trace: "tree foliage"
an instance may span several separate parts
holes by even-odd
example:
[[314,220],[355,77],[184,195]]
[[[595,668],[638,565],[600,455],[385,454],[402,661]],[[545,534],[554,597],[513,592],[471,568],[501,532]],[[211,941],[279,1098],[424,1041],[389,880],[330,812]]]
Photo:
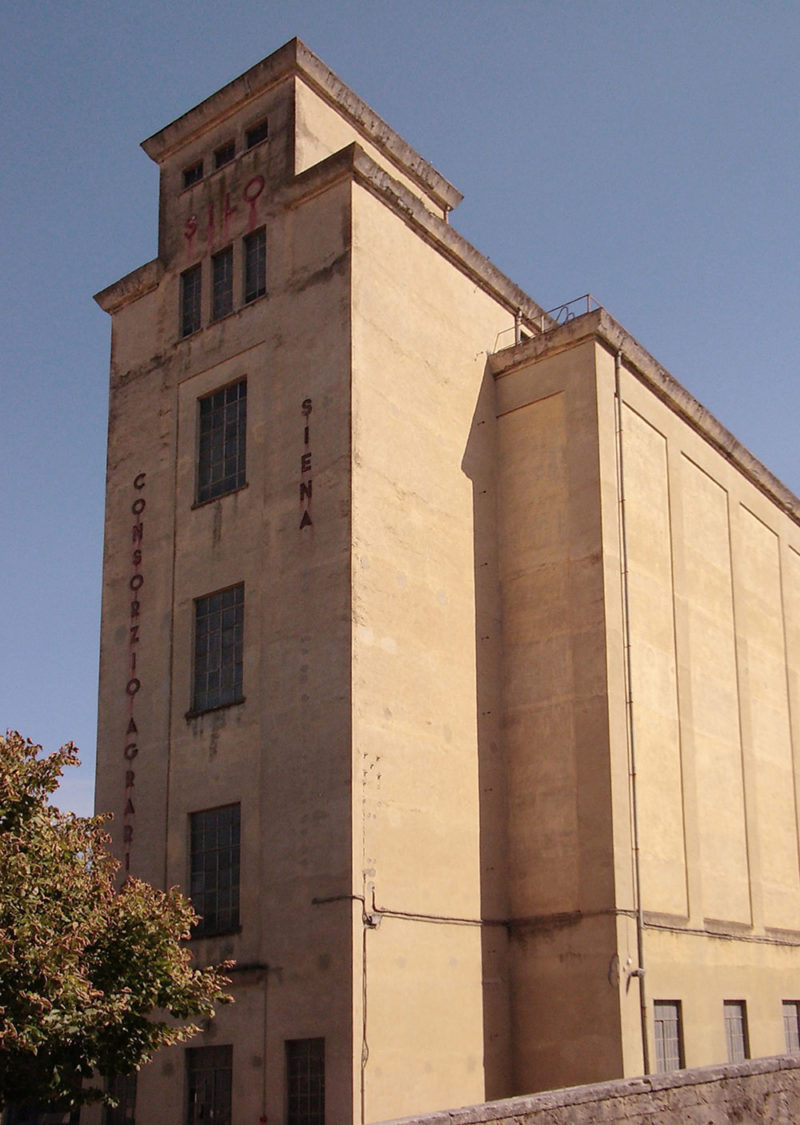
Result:
[[106,816],[83,818],[56,810],[48,803],[65,766],[78,764],[77,750],[72,743],[43,758],[41,748],[13,731],[0,738],[0,1104],[51,1099],[64,1106],[97,1099],[103,1095],[96,1078],[129,1074],[161,1047],[184,1041],[199,1029],[191,1020],[213,1017],[215,1003],[227,1001],[225,965],[196,969],[183,942],[196,918],[189,902],[174,889],[164,892],[132,877],[116,887],[117,862],[107,850]]

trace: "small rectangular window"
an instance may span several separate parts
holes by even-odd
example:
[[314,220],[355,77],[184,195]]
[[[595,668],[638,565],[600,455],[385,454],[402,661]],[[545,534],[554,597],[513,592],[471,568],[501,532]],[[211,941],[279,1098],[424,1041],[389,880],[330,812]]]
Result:
[[235,153],[235,140],[230,140],[214,151],[214,162],[215,170],[220,168],[229,163],[234,159]]
[[676,1000],[656,1000],[654,1004],[654,1021],[656,1056],[656,1068],[659,1073],[680,1069],[684,1066],[681,1013],[681,1002]]
[[287,1114],[287,1125],[325,1125],[325,1038],[286,1040]]
[[782,1008],[786,1051],[790,1053],[800,1052],[800,1001],[782,1001]]
[[241,584],[195,600],[195,614],[194,690],[193,711],[197,713],[238,702],[242,700],[243,659],[244,586]]
[[197,501],[203,503],[242,487],[245,483],[246,461],[246,427],[247,381],[244,379],[199,400],[199,423]]
[[181,319],[180,323],[181,331],[181,336],[185,337],[197,331],[201,326],[201,265],[199,264],[181,273]]
[[233,247],[229,246],[212,256],[212,319],[217,320],[229,314],[233,308]]
[[728,1062],[734,1063],[743,1061],[749,1057],[749,1049],[746,1010],[746,1002],[741,1000],[734,1001],[724,1001],[724,1017]]
[[229,932],[239,927],[240,831],[240,805],[234,804],[219,808],[190,814],[190,872],[189,895],[194,909],[200,919],[193,931],[193,937]]
[[135,1113],[137,1082],[137,1073],[133,1072],[130,1076],[118,1076],[107,1081],[106,1090],[118,1103],[116,1107],[105,1106],[103,1116],[103,1125],[135,1125]]
[[249,302],[265,294],[266,290],[266,240],[265,229],[262,228],[245,237],[244,242],[244,301]]
[[203,177],[203,161],[201,160],[183,170],[183,188],[185,189],[200,181]]
[[231,1125],[232,1055],[232,1045],[187,1048],[186,1053],[187,1087],[188,1101],[186,1119],[187,1125]]
[[245,138],[246,148],[251,149],[268,138],[268,121],[265,119],[246,130]]

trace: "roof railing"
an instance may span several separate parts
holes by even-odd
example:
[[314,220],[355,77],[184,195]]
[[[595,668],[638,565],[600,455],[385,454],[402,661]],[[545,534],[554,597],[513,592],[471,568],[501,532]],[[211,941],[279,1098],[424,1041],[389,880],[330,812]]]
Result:
[[587,293],[544,312],[537,318],[523,317],[521,312],[516,313],[514,325],[508,329],[501,331],[496,338],[495,351],[515,346],[529,339],[543,335],[572,320],[577,317],[601,308],[600,304],[592,295]]

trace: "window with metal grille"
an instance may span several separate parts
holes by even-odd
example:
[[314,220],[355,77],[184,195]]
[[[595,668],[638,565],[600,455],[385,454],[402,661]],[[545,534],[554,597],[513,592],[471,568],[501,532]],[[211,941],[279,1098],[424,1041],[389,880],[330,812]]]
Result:
[[266,290],[266,242],[265,229],[262,228],[245,237],[244,242],[244,301],[249,302],[265,294]]
[[325,1119],[324,1101],[325,1087],[325,1038],[286,1040],[287,1110],[287,1125],[324,1125]]
[[800,1001],[782,1001],[783,1020],[786,1050],[791,1053],[800,1052]]
[[749,1057],[749,1047],[745,1001],[738,1000],[736,1001],[724,1001],[724,1017],[728,1062],[733,1063],[743,1061]]
[[250,149],[268,138],[268,121],[265,119],[246,130],[245,138],[246,148]]
[[239,927],[240,820],[240,804],[235,804],[190,814],[190,896],[194,910],[201,917],[192,934],[199,936],[229,932]]
[[233,308],[233,247],[229,246],[215,254],[211,257],[212,271],[212,319],[216,320],[230,313]]
[[240,585],[195,600],[195,637],[193,709],[195,713],[242,701],[243,657],[244,586]]
[[232,1046],[227,1045],[186,1049],[187,1088],[188,1100],[186,1119],[187,1125],[231,1125]]
[[203,161],[201,160],[183,170],[183,188],[185,189],[200,181],[203,177]]
[[220,168],[229,163],[234,159],[235,153],[235,140],[230,140],[214,151],[214,162],[215,170]]
[[106,1088],[108,1093],[118,1102],[115,1107],[105,1106],[103,1116],[103,1125],[135,1125],[135,1110],[137,1086],[137,1072],[125,1076],[118,1076],[108,1080]]
[[681,1002],[676,1000],[656,1000],[654,1004],[654,1021],[657,1071],[664,1072],[682,1068],[684,1064],[682,1035]]
[[247,380],[240,381],[199,400],[199,423],[197,501],[202,503],[242,487],[245,483],[246,457],[246,426]]
[[182,273],[180,278],[181,286],[181,313],[180,324],[181,336],[187,336],[198,330],[201,326],[201,266],[199,264]]

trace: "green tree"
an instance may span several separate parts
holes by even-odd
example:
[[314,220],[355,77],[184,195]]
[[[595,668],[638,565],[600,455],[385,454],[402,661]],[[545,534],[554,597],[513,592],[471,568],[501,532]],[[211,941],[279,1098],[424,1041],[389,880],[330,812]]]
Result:
[[228,1001],[224,971],[230,964],[197,969],[184,942],[196,918],[189,902],[174,889],[164,892],[132,877],[117,887],[118,862],[108,853],[107,816],[85,818],[60,811],[48,804],[65,766],[78,764],[77,749],[70,743],[44,758],[39,747],[13,731],[0,738],[0,1106],[49,1099],[64,1107],[102,1098],[97,1076],[112,1077],[133,1072],[159,1048],[186,1040],[199,1030],[193,1020],[212,1017],[215,1003]]

